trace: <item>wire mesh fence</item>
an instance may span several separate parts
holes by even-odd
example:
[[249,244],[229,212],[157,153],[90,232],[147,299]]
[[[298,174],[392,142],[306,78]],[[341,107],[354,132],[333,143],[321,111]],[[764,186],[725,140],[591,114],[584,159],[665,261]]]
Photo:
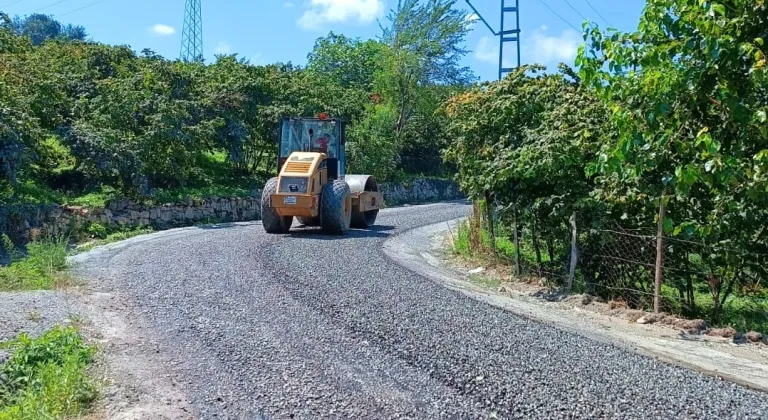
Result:
[[[659,311],[691,317],[700,317],[717,323],[738,324],[743,328],[768,325],[768,290],[764,282],[768,275],[768,253],[763,254],[750,249],[734,249],[727,246],[687,240],[664,234],[660,242],[655,228],[628,228],[615,223],[604,229],[576,229],[575,250],[569,231],[571,227],[566,225],[536,229],[529,226],[519,226],[515,244],[514,221],[504,217],[494,218],[495,247],[490,247],[490,238],[479,238],[474,246],[494,253],[497,259],[510,266],[521,280],[538,283],[576,293],[585,293],[638,310],[653,310],[655,299],[659,300]],[[474,230],[481,230],[482,225],[488,223],[481,211],[475,213]],[[655,287],[657,268],[660,282],[658,293]],[[576,257],[575,264],[571,267],[572,255]]]

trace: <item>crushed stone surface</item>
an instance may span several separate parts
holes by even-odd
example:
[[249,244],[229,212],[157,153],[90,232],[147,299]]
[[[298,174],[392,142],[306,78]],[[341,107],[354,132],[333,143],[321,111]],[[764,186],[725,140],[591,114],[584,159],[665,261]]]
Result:
[[767,395],[515,315],[468,298],[409,271],[382,254],[384,240],[412,228],[466,216],[471,208],[459,202],[383,210],[370,231],[352,230],[346,237],[326,237],[313,228],[296,228],[287,235],[267,235],[258,223],[195,229],[92,254],[82,259],[76,271],[89,279],[92,290],[119,298],[121,315],[151,330],[152,342],[144,344],[163,356],[194,409],[194,418],[544,418],[548,419],[585,418],[677,418],[760,419],[768,413]]

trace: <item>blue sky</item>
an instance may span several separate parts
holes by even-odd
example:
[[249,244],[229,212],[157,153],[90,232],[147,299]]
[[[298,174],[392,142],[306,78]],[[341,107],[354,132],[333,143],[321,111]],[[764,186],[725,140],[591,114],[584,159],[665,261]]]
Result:
[[[376,19],[384,20],[389,10],[396,6],[398,0],[240,0],[218,1],[202,0],[205,56],[211,62],[217,53],[236,53],[258,64],[280,61],[304,64],[316,38],[332,31],[353,37],[372,38],[381,33]],[[0,0],[0,9],[12,16],[39,12],[53,15],[63,22],[83,25],[94,40],[105,43],[130,45],[136,51],[149,48],[168,58],[177,58],[179,54],[185,0],[18,0]],[[572,64],[581,36],[573,27],[579,28],[585,17],[606,28],[606,21],[619,30],[635,30],[645,0],[520,0],[522,63],[540,63],[552,67],[562,60]],[[497,78],[498,42],[479,21],[472,25],[473,31],[468,35],[466,47],[471,50],[465,61],[482,80]],[[474,0],[473,4],[496,30],[499,25],[499,0]],[[469,10],[465,2],[459,0],[456,6]]]

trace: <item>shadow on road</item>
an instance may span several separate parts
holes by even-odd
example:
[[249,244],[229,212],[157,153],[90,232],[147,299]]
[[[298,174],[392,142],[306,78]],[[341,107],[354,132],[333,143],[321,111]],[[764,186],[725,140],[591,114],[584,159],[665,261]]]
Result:
[[203,224],[195,226],[196,227],[203,230],[216,230],[233,228],[237,227],[248,226],[254,222],[220,222],[222,223]]
[[345,235],[327,235],[322,232],[321,228],[317,227],[294,226],[285,236],[296,238],[307,238],[323,240],[336,240],[352,238],[386,238],[390,236],[395,227],[390,225],[376,225],[368,229],[349,229]]

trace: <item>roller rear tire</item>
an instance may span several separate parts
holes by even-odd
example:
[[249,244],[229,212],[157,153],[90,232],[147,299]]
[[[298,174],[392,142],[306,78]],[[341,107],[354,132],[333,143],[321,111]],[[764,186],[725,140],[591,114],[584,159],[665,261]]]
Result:
[[342,235],[346,233],[350,227],[352,212],[352,206],[350,190],[348,184],[344,181],[340,179],[336,179],[325,184],[321,192],[320,213],[320,218],[322,231],[327,234],[338,235]]
[[290,230],[293,220],[293,216],[279,216],[271,205],[270,200],[270,196],[276,192],[278,179],[277,177],[268,180],[262,193],[261,202],[261,215],[263,227],[267,233],[276,234],[286,233]]

